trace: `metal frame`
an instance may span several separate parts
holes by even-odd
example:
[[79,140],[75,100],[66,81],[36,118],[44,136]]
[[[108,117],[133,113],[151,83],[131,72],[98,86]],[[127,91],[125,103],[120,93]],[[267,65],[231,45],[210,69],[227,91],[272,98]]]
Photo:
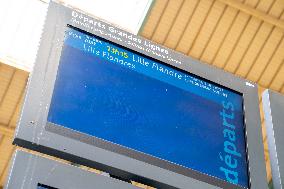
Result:
[[[42,152],[109,172],[124,179],[129,179],[141,182],[155,187],[170,188],[191,188],[195,189],[232,188],[242,188],[219,179],[203,175],[195,171],[174,165],[168,162],[152,158],[144,154],[139,154],[134,152],[125,154],[123,149],[108,147],[103,141],[90,138],[72,132],[68,134],[69,130],[53,130],[46,126],[47,115],[51,98],[61,51],[64,39],[64,32],[69,25],[103,38],[140,53],[218,84],[243,94],[247,144],[247,158],[249,162],[250,189],[262,189],[267,188],[266,175],[258,102],[256,85],[214,67],[203,64],[188,57],[143,38],[129,33],[68,7],[59,4],[51,1],[34,70],[29,80],[27,93],[19,123],[15,135],[14,144]],[[165,49],[168,53],[164,57],[156,55],[155,50],[146,48],[151,45]],[[128,37],[115,35],[114,30],[125,33]],[[67,138],[54,132],[63,133],[67,134]],[[138,46],[145,48],[147,50],[142,50]],[[92,145],[87,143],[92,140]]]
[[81,169],[77,167],[59,162],[26,152],[17,149],[12,159],[10,172],[8,176],[7,183],[5,189],[25,188],[26,189],[37,189],[38,184],[41,184],[60,189],[102,189],[138,189],[138,187],[122,181],[92,172]]
[[264,109],[265,121],[269,150],[271,167],[272,171],[272,177],[273,185],[275,189],[283,189],[284,177],[284,134],[284,96],[280,94],[270,90],[265,90],[262,95],[263,111]]

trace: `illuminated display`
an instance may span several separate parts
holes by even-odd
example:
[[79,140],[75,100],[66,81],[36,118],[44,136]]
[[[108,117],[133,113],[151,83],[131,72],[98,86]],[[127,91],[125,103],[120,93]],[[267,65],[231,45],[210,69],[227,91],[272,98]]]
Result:
[[150,58],[97,37],[86,34],[72,28],[68,28],[65,39],[48,116],[48,123],[99,138],[105,141],[125,147],[137,153],[142,153],[214,177],[248,188],[248,180],[243,114],[243,102],[242,95],[238,93],[169,66]]

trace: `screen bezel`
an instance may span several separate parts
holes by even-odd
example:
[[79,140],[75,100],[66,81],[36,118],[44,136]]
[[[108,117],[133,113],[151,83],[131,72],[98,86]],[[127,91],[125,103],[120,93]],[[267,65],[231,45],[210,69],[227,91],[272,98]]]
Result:
[[[48,131],[70,138],[101,148],[123,155],[160,167],[166,169],[176,172],[176,173],[195,178],[207,182],[213,182],[210,184],[214,184],[219,185],[215,182],[222,180],[214,177],[215,176],[209,176],[204,173],[174,163],[136,150],[105,140],[95,136],[93,136],[79,132],[64,126],[65,125],[57,125],[50,122],[47,122],[45,129]],[[72,26],[68,25],[65,29],[73,29],[81,32],[86,35],[93,36],[104,42],[112,44],[136,54],[152,60],[163,65],[165,65],[184,73],[215,85],[219,87],[230,91],[236,94],[241,96],[243,102],[242,94],[229,88],[219,85],[207,80],[200,77],[184,71],[175,67],[171,65],[167,65],[160,61],[151,57],[146,56],[133,50],[105,39],[101,37],[86,32]],[[245,133],[245,128],[243,128],[243,132]],[[208,179],[204,177],[213,177]],[[250,176],[247,169],[248,177]],[[247,157],[243,157],[246,158],[247,162]]]
[[14,154],[11,160],[11,167],[8,175],[8,179],[5,186],[5,189],[25,188],[30,189],[37,189],[38,185],[48,186],[48,189],[68,189],[72,188],[81,189],[92,189],[96,188],[111,189],[117,188],[118,189],[139,189],[139,188],[129,183],[128,183],[96,173],[82,169],[81,168],[57,161],[53,160],[37,155],[17,149]]
[[[188,57],[156,44],[148,40],[128,33],[130,35],[140,39],[143,41],[168,50],[171,56],[182,63],[178,64],[173,63],[166,59],[155,55],[150,52],[143,51],[130,45],[126,42],[122,42],[107,35],[100,33],[102,31],[108,34],[108,27],[115,28],[118,32],[122,30],[67,7],[61,5],[51,1],[40,47],[37,57],[35,68],[29,81],[29,85],[24,106],[18,128],[15,137],[14,143],[21,146],[43,152],[79,163],[98,168],[124,178],[143,182],[156,187],[171,188],[185,188],[189,184],[194,188],[242,188],[222,180],[192,171],[187,168],[185,172],[182,167],[163,160],[159,161],[157,166],[157,158],[149,158],[149,155],[142,154],[141,159],[147,158],[147,161],[140,161],[130,156],[121,155],[120,151],[121,149],[111,146],[112,152],[103,141],[93,141],[96,145],[90,145],[85,143],[91,139],[81,135],[70,133],[65,137],[53,133],[47,130],[45,126],[58,66],[60,59],[61,51],[64,41],[65,31],[69,25],[91,34],[100,37],[148,57],[152,58],[176,68],[197,76],[221,86],[232,90],[242,94],[243,98],[244,116],[247,151],[247,155],[251,189],[267,188],[264,161],[263,149],[257,93],[257,86],[243,79],[237,77],[211,66],[200,63]],[[84,19],[105,25],[107,29],[100,28],[96,26],[89,27],[84,20]],[[83,19],[80,21],[74,19],[74,12],[81,15]],[[138,155],[133,150],[130,154]],[[65,134],[69,132],[66,130],[61,130]],[[79,137],[80,141],[73,139]],[[168,179],[170,174],[173,179]],[[113,162],[113,157],[117,160]],[[176,169],[178,166],[178,173]]]

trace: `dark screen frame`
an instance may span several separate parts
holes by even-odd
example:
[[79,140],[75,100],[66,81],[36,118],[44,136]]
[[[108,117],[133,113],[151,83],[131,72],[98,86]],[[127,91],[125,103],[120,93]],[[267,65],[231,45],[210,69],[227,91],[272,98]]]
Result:
[[[250,189],[258,189],[267,188],[266,175],[258,102],[257,86],[245,80],[211,66],[203,64],[179,53],[140,37],[129,33],[68,7],[55,2],[51,2],[49,7],[45,25],[34,69],[29,81],[27,93],[19,124],[15,135],[14,144],[66,159],[74,162],[103,170],[125,179],[129,179],[137,181],[157,187],[166,188],[203,188],[243,188],[222,180],[179,166],[173,164],[126,148],[109,145],[102,140],[97,140],[93,137],[89,138],[88,136],[72,132],[65,128],[46,126],[47,115],[51,99],[62,48],[64,41],[65,30],[70,26],[81,30],[104,39],[141,54],[173,67],[237,92],[243,95],[244,118],[247,149],[247,153],[250,181]],[[179,63],[175,63],[168,59],[152,53],[154,51],[144,51],[136,47],[129,44],[129,42],[135,44],[135,41],[116,35],[109,30],[110,27],[115,29],[140,40],[144,43],[150,44],[167,50],[172,59]],[[121,41],[114,36],[124,39]],[[53,133],[61,133],[61,135]]]

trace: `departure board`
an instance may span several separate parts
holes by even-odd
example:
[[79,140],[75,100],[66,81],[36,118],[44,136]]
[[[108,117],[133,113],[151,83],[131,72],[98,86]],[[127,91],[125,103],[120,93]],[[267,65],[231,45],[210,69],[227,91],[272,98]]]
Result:
[[81,134],[91,136],[133,151],[135,153],[139,153],[169,162],[173,164],[193,170],[212,177],[218,178],[245,188],[249,187],[248,167],[244,123],[243,100],[242,94],[226,88],[138,53],[96,36],[68,27],[65,34],[64,42],[47,120],[49,124],[68,129]]

